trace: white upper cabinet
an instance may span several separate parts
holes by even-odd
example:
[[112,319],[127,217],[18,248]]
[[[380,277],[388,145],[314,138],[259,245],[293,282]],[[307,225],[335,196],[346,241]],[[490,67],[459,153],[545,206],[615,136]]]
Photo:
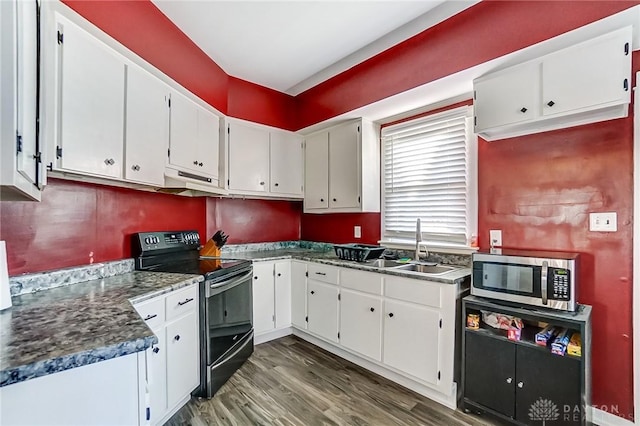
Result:
[[540,63],[528,63],[518,67],[515,67],[497,75],[493,75],[476,82],[474,88],[476,101],[474,102],[476,119],[476,130],[493,128],[498,126],[509,125],[529,121],[534,119],[540,103],[538,94],[540,90],[540,82],[537,77],[540,72]]
[[358,122],[334,128],[329,131],[329,206],[331,209],[354,208],[359,208],[360,204],[360,185],[361,165],[359,147],[360,149],[360,123]]
[[558,51],[535,60],[481,77],[474,82],[475,132],[488,140],[495,140],[613,119],[627,116],[631,90],[631,50],[632,27],[626,27]]
[[359,119],[307,136],[305,143],[305,188],[304,211],[308,213],[364,212],[378,212],[380,208],[380,149],[379,128],[372,123]]
[[294,133],[285,131],[272,130],[270,133],[270,191],[275,194],[288,195],[298,197],[302,197],[303,193],[303,160],[302,137]]
[[265,128],[250,124],[246,124],[236,121],[229,121],[228,128],[228,145],[229,161],[228,188],[232,191],[241,191],[264,192],[269,191],[269,131]]
[[2,83],[0,87],[0,119],[2,123],[0,130],[0,139],[2,143],[0,147],[0,200],[40,200],[41,196],[40,189],[43,183],[42,155],[39,143],[36,137],[37,89],[37,30],[38,26],[36,2],[10,0],[0,2],[0,22],[2,29],[0,48]]
[[542,62],[542,115],[549,116],[604,106],[630,102],[631,84],[630,76],[631,64],[631,27],[606,35],[547,56]]
[[125,101],[125,59],[93,36],[68,20],[60,17],[57,23],[58,38],[59,96],[58,122],[59,128],[57,147],[60,169],[114,178],[122,178]]
[[226,122],[227,150],[227,186],[230,194],[249,195],[266,198],[301,198],[303,193],[302,180],[302,138],[294,133],[238,119],[228,118]]
[[174,90],[171,94],[170,105],[170,142],[169,165],[182,171],[189,177],[208,183],[218,184],[219,138],[219,120],[218,116],[204,108],[192,100]]
[[328,208],[329,204],[328,198],[329,182],[329,151],[328,132],[322,132],[308,137],[305,142],[305,189],[304,206],[305,212],[311,210],[323,210]]
[[169,89],[164,83],[139,67],[134,65],[127,65],[127,84],[125,138],[125,162],[124,177],[128,180],[159,186],[164,185],[164,171],[167,155],[169,132],[169,111],[168,107]]

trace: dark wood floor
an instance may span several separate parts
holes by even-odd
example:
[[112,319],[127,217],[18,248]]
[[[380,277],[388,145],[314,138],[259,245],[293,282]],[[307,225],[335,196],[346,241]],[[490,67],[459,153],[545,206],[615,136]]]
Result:
[[294,336],[290,336],[256,346],[254,354],[232,378],[210,400],[194,398],[170,419],[167,425],[173,426],[184,425],[370,425],[489,425],[491,420],[468,415],[458,410],[451,410],[319,348]]

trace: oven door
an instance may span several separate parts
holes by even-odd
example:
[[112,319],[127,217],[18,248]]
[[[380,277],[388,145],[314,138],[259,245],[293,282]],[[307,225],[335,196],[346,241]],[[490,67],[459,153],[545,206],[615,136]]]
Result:
[[205,284],[203,311],[201,316],[202,336],[202,375],[201,380],[203,396],[211,397],[219,387],[223,385],[251,354],[253,350],[252,299],[252,273],[250,269],[216,284]]

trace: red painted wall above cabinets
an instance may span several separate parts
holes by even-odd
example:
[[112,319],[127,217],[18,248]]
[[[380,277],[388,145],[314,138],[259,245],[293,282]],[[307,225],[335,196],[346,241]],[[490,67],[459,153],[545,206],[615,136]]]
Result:
[[296,99],[300,113],[298,127],[303,128],[355,109],[469,68],[566,32],[636,5],[638,1],[482,1],[457,15],[395,46],[298,95]]

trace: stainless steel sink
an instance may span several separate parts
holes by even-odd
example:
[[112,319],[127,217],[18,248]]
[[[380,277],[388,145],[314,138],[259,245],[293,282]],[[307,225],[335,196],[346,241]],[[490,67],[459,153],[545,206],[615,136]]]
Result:
[[434,275],[438,275],[447,273],[457,268],[447,266],[439,265],[410,264],[405,264],[407,265],[398,266],[393,269],[399,270],[410,271],[427,274]]
[[396,267],[404,264],[393,260],[383,259],[376,259],[374,260],[365,262],[366,265],[378,268],[385,268]]

